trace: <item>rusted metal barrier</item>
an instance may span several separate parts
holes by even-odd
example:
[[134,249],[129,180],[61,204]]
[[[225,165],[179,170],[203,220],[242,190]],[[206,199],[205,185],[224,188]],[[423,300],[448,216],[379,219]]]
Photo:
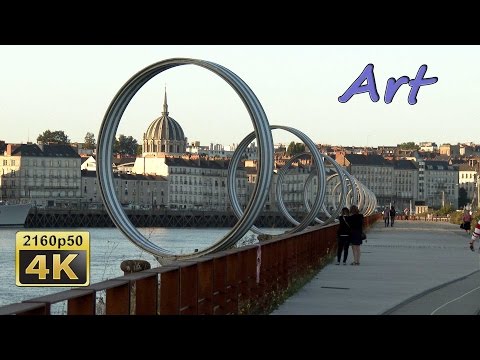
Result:
[[[444,222],[448,222],[450,221],[450,217],[446,216],[441,216],[429,214],[422,214],[420,215],[410,215],[408,216],[408,220],[417,221],[433,221],[437,222],[439,221]],[[407,220],[407,217],[404,215],[397,215],[394,220]]]
[[[0,307],[0,315],[14,314],[21,315],[50,315],[52,305],[66,302],[68,315],[98,315],[96,304],[98,293],[105,294],[105,315],[215,315],[260,313],[269,307],[277,295],[283,293],[300,278],[321,267],[324,259],[336,251],[336,232],[338,225],[334,224],[304,231],[297,234],[281,236],[245,247],[219,252],[193,260],[179,262],[130,274],[81,288],[64,291],[54,294],[35,298],[18,303]],[[380,213],[366,218],[364,225],[366,229],[381,217]]]

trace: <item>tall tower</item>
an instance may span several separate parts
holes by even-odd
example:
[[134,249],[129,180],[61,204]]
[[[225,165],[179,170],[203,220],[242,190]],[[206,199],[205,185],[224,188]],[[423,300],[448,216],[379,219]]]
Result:
[[182,155],[186,153],[186,139],[182,128],[176,120],[169,116],[167,98],[166,88],[165,91],[163,109],[162,115],[151,123],[144,134],[142,147],[143,157],[162,157],[166,155]]

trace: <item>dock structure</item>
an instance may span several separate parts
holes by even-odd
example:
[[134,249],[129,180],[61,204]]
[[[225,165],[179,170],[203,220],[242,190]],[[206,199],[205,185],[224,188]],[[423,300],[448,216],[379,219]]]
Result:
[[[125,210],[132,224],[137,227],[231,227],[238,221],[233,212],[209,211],[189,211],[167,210]],[[49,228],[80,227],[84,228],[89,227],[114,227],[113,222],[105,210],[99,209],[78,210],[70,209],[32,209],[25,222],[25,227],[30,228]],[[260,227],[268,227],[287,228],[293,225],[278,212],[263,212],[258,218],[256,224]]]

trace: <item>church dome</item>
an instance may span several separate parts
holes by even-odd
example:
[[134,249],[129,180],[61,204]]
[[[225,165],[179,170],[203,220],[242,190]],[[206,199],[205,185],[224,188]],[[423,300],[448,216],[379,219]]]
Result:
[[169,116],[166,90],[165,95],[162,115],[151,123],[144,134],[143,141],[144,144],[143,149],[143,153],[168,153],[181,154],[186,152],[186,141],[183,130],[179,123],[176,120]]

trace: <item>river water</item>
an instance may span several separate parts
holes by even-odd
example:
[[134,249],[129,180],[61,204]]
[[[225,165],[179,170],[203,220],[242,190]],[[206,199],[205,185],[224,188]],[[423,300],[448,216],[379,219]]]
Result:
[[[153,267],[157,267],[158,263],[152,255],[144,251],[132,243],[117,228],[90,228],[86,229],[27,229],[30,231],[88,231],[90,235],[90,284],[124,275],[119,266],[123,260],[132,259],[140,259],[147,260]],[[0,306],[23,301],[32,298],[70,289],[70,287],[17,287],[15,280],[15,237],[17,231],[26,231],[26,229],[0,229]],[[220,240],[230,229],[224,228],[137,228],[141,233],[153,243],[176,254],[192,253],[196,249],[201,250]],[[282,233],[287,229],[268,229],[269,233]],[[251,239],[252,234],[248,232],[244,239]]]

